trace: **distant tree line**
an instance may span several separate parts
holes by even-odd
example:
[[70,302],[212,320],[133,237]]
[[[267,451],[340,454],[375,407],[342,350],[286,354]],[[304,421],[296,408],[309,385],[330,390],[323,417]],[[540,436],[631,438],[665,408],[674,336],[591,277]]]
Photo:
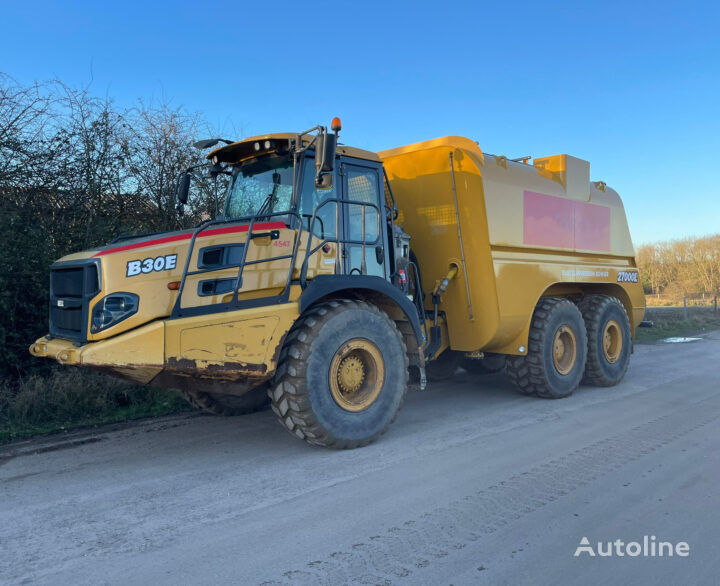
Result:
[[646,293],[659,294],[678,299],[693,293],[706,293],[711,297],[720,294],[720,234],[710,236],[660,242],[640,246],[637,251],[637,261]]
[[47,361],[32,360],[27,350],[30,343],[47,332],[49,269],[52,262],[63,255],[105,243],[122,234],[152,232],[191,227],[214,211],[211,189],[197,190],[183,217],[177,214],[174,194],[177,173],[202,159],[203,153],[191,146],[195,139],[208,137],[208,126],[200,116],[162,102],[139,102],[132,108],[118,108],[110,98],[93,96],[87,88],[74,89],[58,81],[22,85],[0,72],[0,233],[2,237],[0,256],[0,377],[17,377],[47,366]]

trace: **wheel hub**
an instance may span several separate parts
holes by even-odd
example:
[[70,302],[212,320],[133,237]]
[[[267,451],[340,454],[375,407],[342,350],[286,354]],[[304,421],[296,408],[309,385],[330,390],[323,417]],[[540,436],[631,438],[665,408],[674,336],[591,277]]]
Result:
[[575,364],[577,355],[577,344],[575,335],[571,328],[567,326],[561,326],[556,332],[553,343],[553,359],[556,370],[562,375],[566,375],[571,371]]
[[342,391],[347,394],[356,392],[361,386],[365,377],[364,367],[361,359],[353,355],[349,355],[340,362],[338,369],[338,383]]
[[609,320],[604,328],[603,335],[603,352],[606,360],[610,363],[615,363],[619,359],[622,352],[623,343],[622,336],[622,331],[619,324],[616,320]]
[[336,352],[331,362],[328,375],[329,386],[333,398],[338,405],[345,410],[355,412],[362,411],[370,407],[376,400],[380,394],[384,383],[384,363],[379,349],[371,341],[361,338],[357,338],[344,343]]

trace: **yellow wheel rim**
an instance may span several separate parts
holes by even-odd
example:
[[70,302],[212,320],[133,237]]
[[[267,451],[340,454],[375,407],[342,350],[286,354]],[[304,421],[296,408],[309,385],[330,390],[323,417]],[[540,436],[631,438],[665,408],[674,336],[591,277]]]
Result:
[[556,370],[562,375],[566,375],[571,371],[575,364],[577,356],[577,342],[574,332],[567,326],[561,326],[556,332],[553,343],[553,359]]
[[373,404],[379,395],[384,381],[384,365],[380,351],[371,341],[358,338],[347,342],[340,347],[332,359],[329,371],[329,385],[333,398],[340,407],[348,411],[356,412],[365,410]]
[[614,320],[609,320],[604,327],[603,336],[603,350],[605,358],[609,363],[614,363],[619,359],[622,352],[623,346],[622,330],[618,322]]

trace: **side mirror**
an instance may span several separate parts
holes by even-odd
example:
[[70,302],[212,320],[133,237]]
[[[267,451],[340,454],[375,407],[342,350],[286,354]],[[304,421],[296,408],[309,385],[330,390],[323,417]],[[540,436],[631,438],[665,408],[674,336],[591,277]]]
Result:
[[190,185],[191,177],[190,173],[186,172],[179,178],[176,189],[176,200],[179,204],[183,205],[187,204],[189,193],[189,189]]
[[232,144],[233,141],[226,139],[221,138],[213,138],[200,140],[193,143],[194,147],[200,150],[210,148],[216,145],[221,142],[227,144]]
[[315,163],[316,171],[316,179],[315,183],[317,188],[328,189],[332,187],[332,174],[334,170],[336,152],[337,138],[335,134],[328,134],[325,130],[317,135]]
[[192,145],[196,148],[200,150],[209,148],[215,146],[221,140],[216,138],[209,139],[205,139],[197,141]]
[[383,264],[384,260],[384,248],[380,245],[379,245],[375,247],[375,249],[376,259],[378,264]]
[[176,185],[175,194],[175,199],[177,203],[177,210],[180,216],[184,216],[184,207],[187,203],[189,194],[189,190],[191,178],[191,174],[187,171],[181,174]]

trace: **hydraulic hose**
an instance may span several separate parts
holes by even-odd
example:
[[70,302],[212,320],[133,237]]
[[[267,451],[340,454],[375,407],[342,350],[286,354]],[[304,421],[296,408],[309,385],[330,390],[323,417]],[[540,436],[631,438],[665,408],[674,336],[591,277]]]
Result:
[[458,266],[455,264],[453,264],[447,274],[442,280],[436,287],[432,295],[441,296],[446,290],[451,280],[457,275],[458,271]]

